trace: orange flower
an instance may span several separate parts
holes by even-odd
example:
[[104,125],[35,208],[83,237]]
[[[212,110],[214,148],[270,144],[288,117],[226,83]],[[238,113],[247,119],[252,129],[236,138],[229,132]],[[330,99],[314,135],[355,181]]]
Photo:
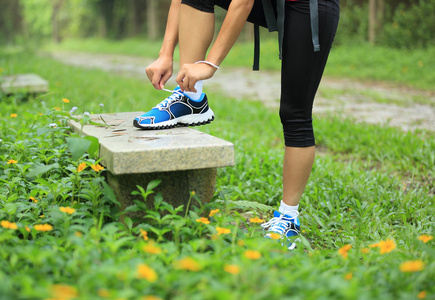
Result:
[[353,274],[350,272],[346,274],[345,273],[344,279],[348,281],[352,279],[353,278]]
[[242,246],[241,247],[245,245],[245,241],[243,240],[238,240],[237,243],[238,246]]
[[429,235],[422,235],[417,238],[422,241],[424,242],[422,243],[426,243],[433,239],[433,236]]
[[103,168],[100,164],[93,165],[95,164],[92,164],[91,167],[94,171],[98,173],[99,172],[103,170],[104,170],[104,166]]
[[72,299],[77,297],[78,295],[77,289],[74,287],[67,285],[60,284],[56,284],[51,286],[51,293],[53,297],[63,299]]
[[16,164],[17,162],[17,161],[13,159],[9,159],[11,160],[8,160],[7,164]]
[[426,291],[422,291],[418,293],[418,299],[425,299],[427,295],[427,292]]
[[70,207],[60,207],[59,210],[68,214],[73,214],[76,210]]
[[150,267],[144,264],[140,264],[137,269],[138,274],[138,278],[143,279],[144,279],[150,282],[154,282],[156,281],[158,277],[156,272]]
[[231,274],[235,275],[239,274],[240,270],[240,267],[237,265],[224,265],[224,271]]
[[102,288],[98,290],[98,295],[103,298],[107,298],[110,297],[110,292],[107,290]]
[[151,241],[143,247],[143,251],[152,254],[160,254],[162,251],[160,247],[154,246],[154,242],[152,241]]
[[363,248],[360,250],[362,254],[363,252],[365,254],[370,252],[370,249],[368,248]]
[[18,228],[16,224],[17,223],[13,223],[6,220],[4,220],[0,222],[0,226],[1,226],[8,229],[16,230]]
[[347,259],[348,255],[348,251],[353,247],[350,245],[346,245],[342,247],[338,250],[338,253],[345,259]]
[[218,235],[227,234],[231,233],[231,230],[226,228],[216,227],[216,229],[218,233]]
[[49,224],[42,224],[38,225],[34,225],[34,229],[38,231],[51,231],[53,228],[54,227]]
[[25,230],[28,232],[30,232],[30,228],[27,226],[25,226]]
[[259,251],[253,250],[247,250],[244,252],[244,256],[249,259],[256,260],[260,258],[261,257],[261,253]]
[[77,169],[77,172],[80,172],[84,170],[87,166],[85,162],[81,162],[83,163],[80,163]]
[[202,269],[199,263],[195,260],[190,257],[186,257],[182,259],[176,262],[175,262],[174,266],[176,269],[193,271],[196,272]]
[[388,240],[378,242],[369,246],[369,247],[373,248],[376,247],[380,248],[380,254],[390,253],[390,252],[396,248],[396,245],[394,241],[390,239],[386,239]]
[[64,98],[61,100],[65,103],[70,103],[70,100],[66,98]]
[[37,203],[39,201],[37,199],[33,197],[29,197],[29,198],[33,203]]
[[211,217],[218,213],[220,210],[218,209],[214,209],[216,210],[211,210],[211,213],[210,211],[209,217]]
[[203,217],[202,217],[198,219],[196,219],[196,223],[197,222],[205,224],[210,224],[210,222],[207,218]]
[[264,220],[260,218],[256,217],[252,218],[250,220],[251,223],[264,223]]
[[145,241],[149,241],[147,240],[149,239],[147,233],[148,235],[147,231],[146,231],[141,228],[140,227],[140,232],[142,236]]
[[269,233],[266,235],[272,239],[277,240],[281,238],[281,235],[277,233],[273,232]]
[[15,113],[11,113],[13,114],[10,114],[11,119],[12,118],[16,118],[18,115]]
[[142,296],[141,300],[162,300],[162,299],[156,296],[150,295],[148,295],[143,297]]
[[387,241],[381,241],[380,244],[379,249],[380,247],[380,254],[390,253],[390,252],[396,248],[396,245],[394,241],[390,239],[385,240]]
[[403,272],[416,272],[420,271],[424,269],[424,262],[421,260],[415,260],[413,261],[409,261],[405,262],[400,265],[400,271]]

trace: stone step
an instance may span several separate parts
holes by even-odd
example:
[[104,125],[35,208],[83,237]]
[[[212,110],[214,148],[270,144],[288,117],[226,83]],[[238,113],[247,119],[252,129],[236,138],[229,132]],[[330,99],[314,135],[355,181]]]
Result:
[[20,92],[33,93],[44,93],[48,91],[49,86],[48,81],[35,74],[18,74],[12,75],[4,76],[0,78],[0,82],[1,86],[0,91],[6,94],[11,94]]

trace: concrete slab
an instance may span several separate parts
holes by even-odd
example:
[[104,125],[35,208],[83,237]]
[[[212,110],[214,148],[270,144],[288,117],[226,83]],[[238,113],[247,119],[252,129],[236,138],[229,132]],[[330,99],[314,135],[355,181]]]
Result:
[[15,75],[4,76],[0,78],[1,89],[0,87],[1,92],[7,94],[11,94],[19,92],[36,93],[44,93],[48,91],[49,84],[48,81],[35,74],[17,74]]
[[[87,125],[83,126],[83,135],[97,137],[100,143],[100,158],[103,158],[102,163],[113,175],[126,174],[134,174],[160,172],[201,169],[231,166],[235,164],[234,149],[234,144],[188,127],[182,127],[164,130],[141,130],[133,127],[132,122],[134,118],[144,112],[130,112],[126,113],[120,113],[92,115],[91,120],[103,126]],[[74,132],[79,132],[82,125],[71,120],[70,124]]]
[[[180,205],[187,205],[192,191],[196,193],[203,203],[207,203],[213,198],[216,179],[216,167],[234,166],[235,161],[233,144],[223,140],[193,129],[184,127],[162,130],[141,130],[133,127],[132,122],[134,118],[144,112],[122,113],[92,115],[91,120],[100,125],[86,125],[82,128],[80,123],[71,120],[70,125],[73,131],[98,138],[100,145],[99,157],[102,158],[101,163],[108,171],[107,179],[117,198],[122,203],[122,209],[134,205],[134,201],[139,199],[131,193],[137,190],[138,185],[146,188],[149,182],[158,179],[162,182],[154,189],[155,193],[161,193],[165,201],[176,207]],[[144,211],[127,213],[126,215],[138,222],[143,222]],[[148,209],[153,209],[154,194],[145,200]]]

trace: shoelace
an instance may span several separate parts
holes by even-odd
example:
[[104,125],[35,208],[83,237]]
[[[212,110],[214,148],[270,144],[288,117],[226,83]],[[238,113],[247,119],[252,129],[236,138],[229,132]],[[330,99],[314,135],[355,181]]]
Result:
[[163,88],[162,90],[172,93],[170,94],[173,94],[169,96],[157,105],[156,104],[155,108],[164,108],[168,107],[168,105],[175,101],[179,100],[184,95],[181,91],[177,90],[171,90]]
[[[283,225],[282,222],[291,222],[289,218],[281,214],[279,217],[273,217],[272,219],[265,223],[261,224],[264,230],[265,229],[269,228],[269,231],[276,232],[282,235],[285,233],[285,226],[281,226]],[[299,213],[300,212],[297,212],[296,216],[291,219],[295,219],[298,217]]]

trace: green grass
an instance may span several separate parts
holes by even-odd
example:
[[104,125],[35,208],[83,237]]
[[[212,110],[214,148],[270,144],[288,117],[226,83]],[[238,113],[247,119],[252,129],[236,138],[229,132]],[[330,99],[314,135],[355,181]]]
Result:
[[[388,82],[394,84],[427,90],[435,90],[435,48],[406,50],[389,48],[377,46],[375,47],[368,44],[342,44],[344,45],[333,46],[325,72],[325,76]],[[94,53],[107,53],[137,55],[152,58],[157,57],[162,41],[132,40],[112,41],[93,39],[89,40],[67,40],[58,45],[48,45],[43,48],[47,51],[82,51]],[[277,41],[273,38],[276,34],[272,33],[269,38],[264,32],[261,43],[260,70],[280,70],[280,62],[278,58]],[[253,62],[253,42],[238,42],[222,64],[222,67],[232,67],[236,66],[251,67]],[[178,50],[174,59],[178,61]]]
[[[236,101],[218,93],[209,94],[217,119],[211,124],[197,129],[235,143],[236,166],[218,170],[216,193],[213,202],[196,207],[185,217],[157,196],[154,199],[155,209],[149,210],[138,205],[129,209],[139,209],[156,220],[142,219],[138,224],[118,222],[121,213],[112,192],[105,183],[104,174],[94,172],[89,166],[98,162],[92,155],[84,155],[75,160],[65,140],[68,134],[65,122],[72,107],[78,106],[77,114],[86,111],[93,113],[142,110],[155,104],[161,93],[142,81],[96,70],[89,70],[63,65],[53,60],[15,51],[0,51],[0,66],[5,74],[28,72],[37,73],[50,81],[50,93],[39,97],[26,99],[21,95],[0,98],[0,220],[16,223],[18,230],[0,227],[0,299],[39,299],[61,297],[52,291],[55,284],[71,286],[78,299],[138,299],[151,294],[162,299],[404,299],[415,299],[421,291],[427,291],[427,299],[434,298],[435,256],[434,240],[424,243],[417,238],[423,234],[434,235],[434,193],[435,133],[427,131],[405,133],[395,128],[357,123],[334,116],[318,117],[314,124],[319,152],[308,186],[301,201],[302,241],[299,248],[290,253],[272,241],[262,239],[260,225],[248,222],[252,216],[270,218],[270,209],[277,206],[281,197],[281,181],[283,146],[281,125],[276,111],[265,110],[261,103]],[[420,259],[425,263],[422,271],[408,273],[400,271],[400,264]],[[383,254],[369,245],[392,238],[397,247],[389,253]],[[156,282],[152,277],[138,278],[141,263],[156,271]],[[220,209],[207,225],[195,221],[200,217],[207,217],[210,209]],[[187,257],[193,258],[192,271],[179,266],[179,261]],[[262,256],[255,261],[246,257],[245,250],[257,250]],[[152,254],[143,250],[152,240],[161,253]],[[44,223],[52,224],[53,230],[41,233],[35,226]],[[346,260],[337,251],[345,245],[352,245]],[[227,264],[238,266],[241,273],[231,274],[224,270]],[[216,227],[228,228],[232,233],[216,236]],[[70,215],[59,210],[70,205],[77,211]],[[147,230],[150,240],[144,241],[139,230]],[[76,172],[80,162],[88,166],[83,172]],[[163,234],[165,230],[173,232],[172,238]],[[50,123],[56,123],[58,128],[49,128]],[[142,199],[143,191],[138,193],[137,200]],[[30,201],[29,196],[38,199],[36,203]],[[17,164],[7,164],[13,158]],[[67,97],[71,103],[61,102]],[[352,279],[344,279],[351,272]]]

